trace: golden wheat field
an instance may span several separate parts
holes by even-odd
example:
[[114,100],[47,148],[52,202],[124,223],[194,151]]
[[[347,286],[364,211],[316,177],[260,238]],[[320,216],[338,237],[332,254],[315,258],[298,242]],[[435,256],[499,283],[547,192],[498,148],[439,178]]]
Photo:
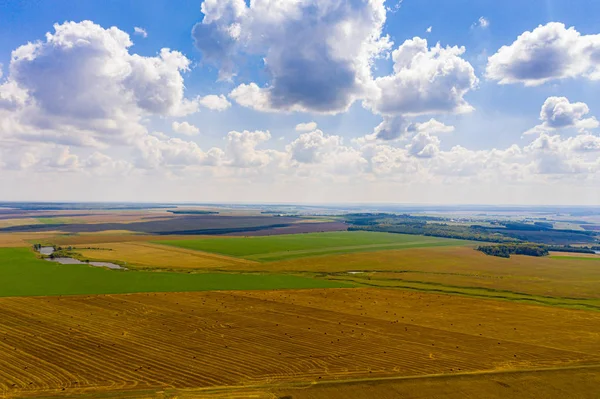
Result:
[[0,234],[0,247],[29,247],[33,241],[44,241],[50,237],[53,237],[57,232],[32,232],[30,233],[4,233]]
[[197,269],[201,270],[212,269],[251,269],[255,262],[239,258],[235,258],[217,254],[185,249],[138,241],[139,242],[107,243],[94,244],[94,249],[87,249],[83,247],[73,248],[84,257],[93,260],[127,262],[128,267],[168,269]]
[[255,291],[114,295],[94,296],[0,298],[0,391],[6,397],[123,391],[180,389],[213,390],[228,389],[261,390],[319,382],[430,375],[462,375],[466,373],[580,366],[600,363],[600,313],[437,295],[378,289],[333,289],[329,290]]

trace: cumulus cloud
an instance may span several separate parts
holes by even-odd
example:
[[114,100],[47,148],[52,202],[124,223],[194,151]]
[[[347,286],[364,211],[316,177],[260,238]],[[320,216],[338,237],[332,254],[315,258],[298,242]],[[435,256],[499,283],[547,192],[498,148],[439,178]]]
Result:
[[231,104],[224,95],[209,95],[202,97],[198,98],[198,103],[202,106],[208,109],[218,111],[223,111],[229,108]]
[[195,126],[185,121],[180,123],[181,122],[176,122],[176,121],[172,123],[172,130],[178,133],[186,135],[190,135],[190,136],[199,134],[200,130]]
[[413,156],[421,158],[431,158],[435,156],[439,151],[440,141],[436,136],[433,136],[426,132],[418,132],[412,139],[410,143],[407,147],[408,153]]
[[155,136],[145,136],[138,144],[138,158],[135,165],[140,168],[155,169],[165,166],[166,167],[183,168],[191,166],[211,166],[219,164],[224,155],[222,149],[214,148],[205,153],[195,142],[182,140],[178,138],[170,138],[165,140]]
[[302,163],[313,163],[322,161],[326,156],[340,147],[341,143],[341,137],[337,136],[326,136],[321,130],[316,130],[311,132],[302,134],[295,140],[291,144],[286,147],[287,151],[291,153],[291,158],[296,161]]
[[288,2],[254,1],[248,5],[242,0],[205,0],[201,7],[204,17],[194,28],[192,33],[197,47],[202,53],[204,60],[218,64],[222,79],[234,76],[238,58],[245,56],[261,56],[270,81],[266,87],[260,87],[254,83],[243,84],[231,93],[230,97],[242,105],[262,111],[308,111],[326,113],[344,112],[356,98],[360,97],[371,80],[370,66],[374,58],[380,55],[390,47],[389,38],[381,35],[386,13],[383,0],[343,2],[328,0],[314,0],[303,2]]
[[365,101],[365,105],[375,112],[384,115],[416,115],[446,112],[461,113],[473,111],[473,107],[464,99],[464,95],[477,86],[478,80],[471,64],[460,57],[465,51],[465,47],[442,47],[439,43],[434,47],[428,48],[426,39],[416,37],[408,40],[391,53],[394,64],[394,74],[375,79],[376,91]]
[[310,122],[304,123],[300,123],[296,125],[295,130],[301,132],[308,131],[312,131],[316,130],[318,124],[312,121]]
[[408,126],[407,129],[408,132],[415,132],[419,133],[424,132],[431,134],[450,133],[455,130],[454,126],[447,125],[433,118],[425,122],[421,123],[413,123]]
[[146,30],[143,28],[138,27],[134,27],[134,34],[135,34],[144,38],[147,38],[148,34]]
[[563,23],[552,22],[545,25],[541,25],[532,31],[527,31],[522,34],[510,45],[501,47],[496,54],[489,57],[486,72],[486,78],[497,81],[501,84],[522,83],[527,86],[533,86],[542,84],[551,80],[569,78],[583,77],[592,80],[600,80],[600,35],[581,35],[574,27],[566,28]]
[[132,45],[129,35],[115,27],[106,29],[90,21],[70,22],[54,25],[54,33],[47,33],[45,40],[23,45],[12,52],[7,80],[0,86],[0,107],[12,111],[3,117],[13,125],[0,133],[31,141],[57,142],[72,145],[88,145],[99,146],[109,143],[131,143],[148,133],[140,120],[146,115],[181,116],[197,111],[199,104],[184,97],[184,82],[181,73],[189,69],[189,60],[180,52],[163,49],[155,57],[146,57],[130,53],[129,49]]
[[267,141],[271,138],[270,132],[266,131],[245,131],[242,132],[234,131],[229,132],[227,136],[227,154],[229,158],[229,165],[237,167],[249,168],[253,167],[260,168],[270,163],[275,156],[279,155],[277,151],[273,150],[262,150],[255,148],[260,144]]
[[582,131],[589,129],[593,129],[598,127],[599,123],[595,117],[585,118],[583,117],[589,113],[589,108],[586,103],[580,102],[572,103],[565,97],[557,97],[553,96],[547,98],[542,106],[540,113],[540,119],[542,123],[527,131],[523,134],[535,134],[543,132],[565,128],[576,128]]
[[380,140],[387,141],[394,140],[409,135],[414,135],[420,133],[425,133],[433,135],[444,133],[449,133],[454,131],[454,127],[445,124],[433,118],[425,122],[409,123],[403,116],[384,116],[383,121],[377,126],[375,128],[372,134],[365,136],[364,140],[368,141],[373,140]]
[[373,134],[366,136],[367,140],[379,139],[380,140],[393,140],[398,138],[405,134],[408,123],[404,117],[400,116],[384,116],[383,120],[380,124],[375,127]]

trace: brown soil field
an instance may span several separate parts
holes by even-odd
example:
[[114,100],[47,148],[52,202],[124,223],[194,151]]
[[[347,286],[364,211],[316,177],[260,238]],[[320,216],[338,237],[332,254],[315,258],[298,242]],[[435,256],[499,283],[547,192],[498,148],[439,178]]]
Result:
[[87,249],[80,247],[73,248],[84,257],[91,260],[127,262],[127,267],[170,269],[197,269],[201,270],[214,269],[252,269],[258,262],[211,253],[143,242],[125,242],[121,243],[104,243],[94,244],[94,248],[101,249]]
[[[600,313],[383,289],[333,289],[317,290],[143,294],[93,296],[0,298],[0,394],[9,397],[86,393],[122,391],[185,389],[223,390],[241,388],[246,392],[307,386],[313,383],[352,380],[356,383],[369,383],[373,379],[434,375],[460,375],[481,372],[508,372],[521,369],[559,368],[600,364]],[[313,398],[327,383],[305,393],[292,393],[293,398]]]
[[[82,223],[70,223],[60,226],[60,231],[68,233],[91,233],[109,230],[127,230],[150,234],[158,233],[167,234],[223,234],[237,230],[258,230],[297,223],[301,219],[294,217],[252,216],[193,215],[173,215],[172,217],[149,219],[143,218],[137,221],[121,221],[126,216],[119,216],[117,221],[110,222]],[[57,229],[51,225],[43,225],[31,226],[15,226],[3,228],[3,232],[47,231]],[[120,214],[109,213],[106,217],[113,217]]]
[[373,271],[394,273],[376,273],[373,277],[415,281],[431,282],[456,286],[469,286],[512,291],[536,295],[584,298],[600,298],[600,269],[596,263],[583,259],[554,259],[546,257],[512,256],[508,259],[486,255],[467,247],[432,247],[337,255],[295,259],[262,264],[260,268],[269,271],[276,271],[337,273],[351,271]]
[[168,240],[186,239],[196,239],[200,238],[204,239],[219,238],[223,238],[224,236],[183,235],[163,235],[141,234],[134,232],[120,230],[122,231],[107,231],[95,233],[61,234],[56,234],[47,239],[54,244],[63,246],[68,245],[76,245],[97,244],[132,242],[142,242]]
[[152,212],[116,212],[96,213],[86,216],[74,217],[70,218],[70,223],[78,224],[79,223],[89,224],[112,223],[121,223],[126,224],[130,223],[166,219],[170,219],[174,217],[173,214],[160,211],[154,211]]

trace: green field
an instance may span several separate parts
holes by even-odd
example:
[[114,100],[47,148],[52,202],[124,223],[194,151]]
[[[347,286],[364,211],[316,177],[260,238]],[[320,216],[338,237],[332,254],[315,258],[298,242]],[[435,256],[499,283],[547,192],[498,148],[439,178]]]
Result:
[[109,294],[143,292],[174,292],[216,290],[294,289],[311,288],[349,287],[349,284],[292,275],[208,273],[198,274],[169,273],[134,271],[118,271],[84,265],[64,265],[39,259],[29,248],[0,248],[0,297],[13,296],[69,295],[88,294]]
[[346,232],[311,233],[255,237],[237,237],[202,239],[157,241],[155,243],[243,258],[262,262],[298,258],[310,256],[395,249],[442,246],[454,246],[467,245],[468,241],[412,235],[357,231]]

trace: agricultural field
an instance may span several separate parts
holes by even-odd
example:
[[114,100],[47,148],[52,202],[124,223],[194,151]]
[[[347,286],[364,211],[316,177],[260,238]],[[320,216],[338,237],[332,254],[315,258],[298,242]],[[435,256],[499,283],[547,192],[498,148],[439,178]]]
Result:
[[[8,213],[4,226],[24,231],[0,232],[0,397],[15,398],[221,398],[320,399],[358,397],[520,398],[535,393],[547,398],[588,397],[600,380],[600,270],[597,266],[599,255],[557,252],[544,257],[512,256],[508,259],[488,256],[474,249],[477,243],[446,238],[364,231],[345,231],[346,224],[332,219],[267,216],[246,210],[216,215],[180,215],[163,210],[79,212],[55,211],[39,216]],[[59,256],[118,264],[128,270],[115,270],[83,264],[61,264],[43,259],[30,248],[35,243],[63,247]]]
[[347,253],[401,248],[402,249],[422,247],[453,246],[468,245],[469,241],[410,235],[358,231],[356,232],[339,232],[273,236],[265,237],[253,237],[216,239],[208,240],[203,239],[160,241],[161,244],[225,255],[241,257],[246,259],[264,262],[331,254]]
[[103,261],[117,262],[129,268],[182,270],[182,269],[205,270],[241,270],[252,271],[256,262],[243,259],[205,252],[150,243],[141,241],[136,242],[102,243],[91,249],[77,246],[73,249],[85,259]]
[[[54,230],[72,234],[81,233],[93,233],[111,230],[126,230],[139,233],[172,235],[183,234],[233,234],[242,232],[249,233],[266,230],[271,234],[277,234],[277,229],[295,227],[297,232],[315,232],[337,230],[346,230],[347,226],[343,223],[337,222],[328,222],[314,223],[314,219],[305,219],[298,217],[254,216],[201,215],[181,215],[169,213],[160,214],[148,212],[144,215],[140,214],[128,215],[95,214],[89,215],[79,213],[80,218],[70,217],[67,223],[57,223],[47,224],[40,222],[39,217],[35,224],[0,227],[0,233],[31,232],[40,232]],[[43,220],[51,221],[56,215],[40,217]],[[307,222],[305,226],[295,226]]]
[[427,286],[420,286],[424,290],[445,289],[449,291],[467,287],[487,289],[490,296],[502,291],[549,297],[591,299],[600,300],[600,270],[594,258],[513,256],[508,259],[485,255],[468,247],[436,247],[337,255],[315,258],[295,259],[263,264],[261,269],[266,271],[273,270],[293,272],[312,272],[365,282],[370,285],[395,286],[403,286],[408,287],[407,282],[420,283],[432,283]]
[[[353,383],[370,385],[390,379],[380,387],[389,396],[398,388],[415,393],[418,376],[447,376],[447,383],[462,386],[472,372],[482,376],[480,395],[495,387],[489,380],[513,381],[516,370],[546,369],[591,371],[600,361],[599,331],[600,313],[429,294],[377,289],[336,289],[328,290],[248,291],[189,293],[158,293],[56,297],[0,298],[0,393],[10,397],[54,396],[83,394],[87,397],[156,397],[149,393],[183,389],[185,397],[230,397],[229,393],[241,390],[242,395],[262,391],[266,395],[286,392],[294,397],[325,397],[334,385],[337,397],[352,389]],[[438,380],[431,377],[423,389],[434,389]],[[304,393],[295,388],[318,384]],[[409,378],[407,384],[398,379]]]
[[65,265],[40,259],[28,248],[0,248],[0,297],[15,296],[70,295],[140,292],[160,292],[247,289],[266,289],[336,287],[350,286],[348,283],[330,281],[286,274],[205,273],[201,274],[171,273],[158,273],[154,272],[113,270],[85,265]]

